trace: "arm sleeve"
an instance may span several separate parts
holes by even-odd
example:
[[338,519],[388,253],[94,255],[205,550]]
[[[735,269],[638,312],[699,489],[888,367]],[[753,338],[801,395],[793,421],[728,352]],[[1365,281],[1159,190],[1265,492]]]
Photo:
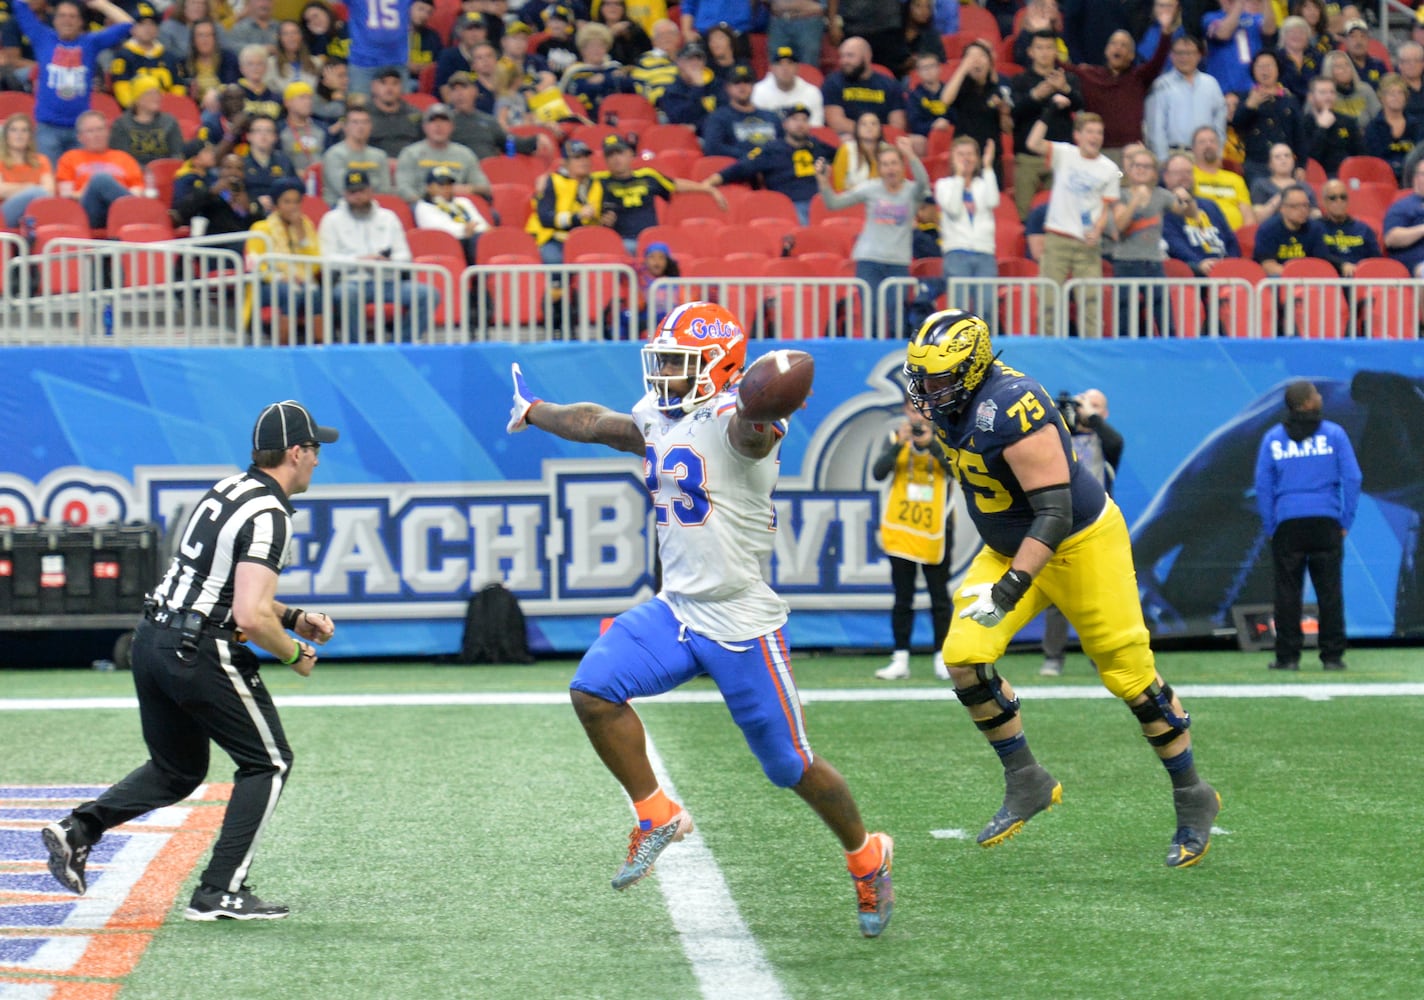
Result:
[[1095,415],[1084,423],[1099,436],[1105,461],[1115,470],[1119,467],[1125,444],[1123,436],[1105,420],[1100,415]]
[[894,469],[895,461],[901,446],[894,432],[890,432],[888,440],[882,451],[873,464],[871,471],[873,479],[878,482],[887,478]]

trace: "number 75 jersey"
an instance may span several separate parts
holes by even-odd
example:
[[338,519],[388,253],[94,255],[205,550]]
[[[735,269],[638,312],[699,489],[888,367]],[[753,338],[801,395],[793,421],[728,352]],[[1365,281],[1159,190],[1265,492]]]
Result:
[[646,484],[652,500],[662,566],[663,597],[682,623],[711,639],[736,642],[761,637],[783,626],[789,609],[767,583],[763,567],[771,556],[776,526],[772,495],[779,473],[778,451],[758,460],[737,453],[728,439],[728,426],[735,412],[735,394],[722,393],[695,411],[677,419],[666,417],[649,394],[631,412],[646,442],[644,470]]
[[1097,520],[1107,499],[1102,484],[1077,460],[1066,425],[1048,393],[1037,381],[995,360],[979,389],[953,423],[937,422],[950,466],[964,491],[967,509],[986,545],[1007,556],[1016,553],[1034,518],[1033,509],[1002,452],[1047,424],[1055,427],[1069,466],[1073,513],[1073,534]]

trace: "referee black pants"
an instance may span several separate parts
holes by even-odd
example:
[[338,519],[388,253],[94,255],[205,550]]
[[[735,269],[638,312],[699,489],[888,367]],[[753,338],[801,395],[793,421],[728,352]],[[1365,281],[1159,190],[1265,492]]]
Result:
[[1272,538],[1274,570],[1275,658],[1277,663],[1299,663],[1303,643],[1301,625],[1304,579],[1307,568],[1317,597],[1319,630],[1318,635],[1319,654],[1322,662],[1342,661],[1346,646],[1342,582],[1343,538],[1339,521],[1326,516],[1286,519],[1279,524]]
[[179,654],[180,633],[145,621],[138,628],[132,651],[132,665],[143,734],[151,758],[93,801],[74,810],[89,831],[105,830],[187,797],[206,778],[209,767],[209,741],[217,743],[236,763],[233,791],[213,854],[201,882],[229,891],[238,891],[247,875],[258,836],[275,807],[294,759],[272,700],[259,676],[257,658],[246,646],[204,635],[193,658],[186,662]]

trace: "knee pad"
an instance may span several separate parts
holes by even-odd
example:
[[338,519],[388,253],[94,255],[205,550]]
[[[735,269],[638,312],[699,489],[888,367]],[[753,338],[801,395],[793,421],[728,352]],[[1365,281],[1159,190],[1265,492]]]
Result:
[[1020,703],[1017,697],[1010,699],[1004,695],[1002,680],[997,674],[992,664],[975,664],[974,668],[979,682],[968,688],[955,688],[956,696],[967,709],[993,700],[1001,710],[999,714],[987,720],[974,720],[976,727],[987,732],[1006,724],[1018,715]]
[[1166,684],[1159,687],[1154,681],[1143,693],[1148,699],[1141,704],[1128,706],[1140,723],[1145,724],[1161,720],[1171,728],[1160,734],[1145,737],[1154,748],[1167,745],[1189,730],[1191,722],[1188,713],[1177,714],[1171,704],[1174,693],[1170,686]]

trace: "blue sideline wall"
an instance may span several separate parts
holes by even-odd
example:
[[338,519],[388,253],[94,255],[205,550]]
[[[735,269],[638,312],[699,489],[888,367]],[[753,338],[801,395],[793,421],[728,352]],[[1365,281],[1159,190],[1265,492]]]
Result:
[[[442,654],[458,648],[466,597],[490,580],[503,580],[521,597],[536,650],[578,651],[596,636],[598,621],[650,595],[651,531],[640,460],[530,432],[507,436],[511,361],[519,361],[535,391],[557,401],[591,400],[625,411],[642,392],[638,347],[622,343],[302,350],[8,349],[0,382],[0,520],[169,521],[217,478],[248,463],[252,419],[270,401],[296,397],[343,436],[323,450],[314,490],[296,498],[298,538],[280,593],[285,601],[330,610],[341,624],[328,656]],[[1264,598],[1263,545],[1249,487],[1256,443],[1277,412],[1282,385],[1303,376],[1325,389],[1327,414],[1358,435],[1396,405],[1351,399],[1356,373],[1388,373],[1403,386],[1424,384],[1424,350],[1419,344],[1259,342],[1078,342],[1001,338],[1002,359],[1039,377],[1049,392],[1103,388],[1127,446],[1115,493],[1139,542],[1138,569],[1150,618],[1162,634],[1206,633],[1229,625],[1229,605]],[[888,643],[888,567],[875,541],[880,493],[868,469],[900,412],[900,345],[872,342],[797,343],[817,358],[816,391],[782,447],[774,584],[794,607],[789,638],[801,647],[880,646]],[[1401,556],[1418,544],[1420,482],[1364,498],[1348,543],[1345,579],[1350,633],[1359,637],[1394,635]],[[972,556],[978,540],[961,509],[954,553],[957,575]],[[1407,399],[1394,422],[1420,418]],[[916,641],[928,641],[928,621],[922,620]]]

